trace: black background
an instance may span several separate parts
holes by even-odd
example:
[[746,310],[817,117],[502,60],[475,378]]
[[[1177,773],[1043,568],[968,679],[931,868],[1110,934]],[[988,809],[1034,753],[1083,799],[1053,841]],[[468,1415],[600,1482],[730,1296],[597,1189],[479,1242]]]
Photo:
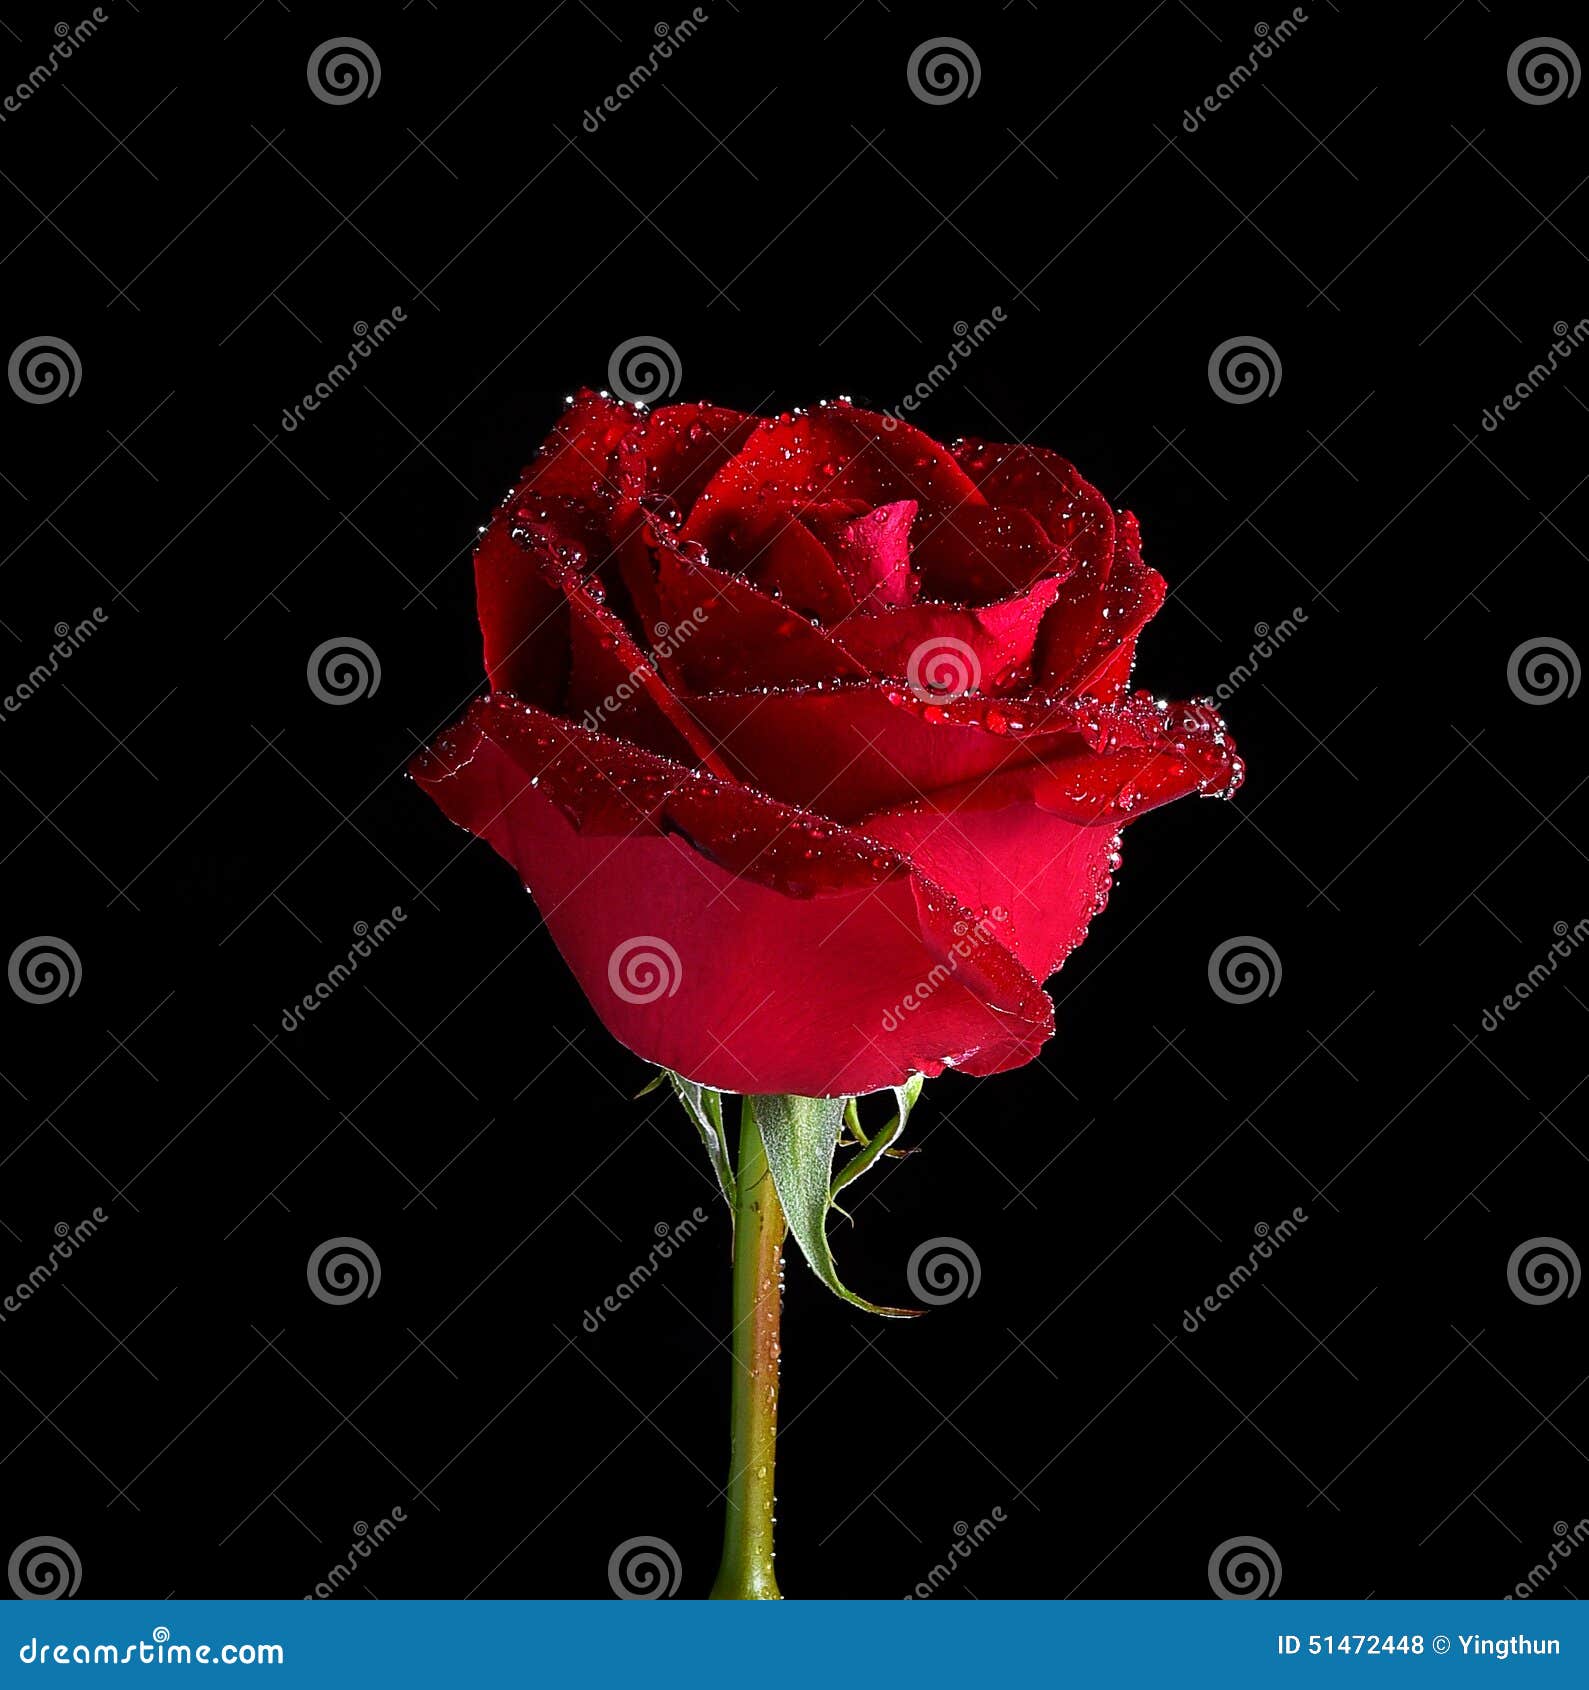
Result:
[[[0,1331],[4,1549],[43,1534],[74,1546],[86,1595],[303,1595],[394,1506],[407,1520],[344,1587],[349,1595],[608,1596],[608,1555],[641,1534],[675,1547],[687,1596],[705,1593],[715,1562],[725,1447],[728,1226],[687,1123],[592,1016],[503,862],[453,829],[404,777],[405,762],[480,686],[468,546],[573,385],[603,385],[613,348],[643,334],[677,350],[680,392],[765,411],[837,393],[893,405],[994,305],[1009,319],[919,414],[926,428],[1057,446],[1142,526],[1173,596],[1140,645],[1139,681],[1171,697],[1213,691],[1296,606],[1308,619],[1226,705],[1251,775],[1235,804],[1181,803],[1132,827],[1111,907],[1053,985],[1061,1031],[1036,1064],[993,1081],[929,1085],[912,1138],[836,1237],[849,1282],[888,1302],[923,1239],[963,1239],[981,1264],[979,1292],[914,1323],[869,1323],[789,1266],[779,1568],[787,1595],[902,1596],[997,1506],[1007,1517],[943,1595],[1209,1596],[1209,1555],[1237,1535],[1271,1545],[1288,1595],[1505,1594],[1589,1508],[1583,1295],[1533,1306],[1508,1288],[1508,1257],[1534,1237],[1587,1249],[1582,1094],[1588,990],[1575,957],[1493,1033],[1481,1019],[1585,910],[1582,692],[1541,706],[1507,684],[1513,650],[1542,636],[1584,648],[1586,354],[1488,433],[1480,419],[1589,307],[1584,95],[1534,106],[1508,88],[1507,58],[1526,37],[1583,33],[1574,7],[1313,5],[1297,33],[1193,135],[1180,121],[1253,46],[1250,7],[711,3],[697,37],[592,136],[580,121],[647,54],[660,13],[612,4],[185,7],[115,2],[94,37],[1,126],[8,342],[62,337],[83,371],[70,399],[8,406],[0,684],[46,658],[54,624],[105,610],[104,627],[0,725],[7,951],[38,933],[68,940],[82,962],[77,993],[40,1006],[2,992],[6,1121],[0,1212],[8,1284],[98,1204],[107,1223]],[[930,106],[906,84],[910,51],[935,34],[965,38],[982,67],[974,96]],[[305,684],[313,648],[351,634],[379,653],[379,692],[333,709]],[[336,1308],[309,1294],[309,1252],[344,1234],[378,1253],[379,1294]],[[1209,955],[1232,935],[1262,937],[1284,969],[1274,996],[1232,1005],[1209,988]],[[304,67],[319,42],[346,33],[375,49],[379,89],[342,106],[315,98]],[[1209,354],[1234,335],[1270,342],[1284,377],[1250,405],[1212,392]],[[580,1321],[697,1204],[712,1221],[595,1337]],[[394,904],[409,919],[301,1031],[282,1015]],[[407,321],[323,410],[286,433],[281,416],[393,306]],[[1295,1206],[1306,1226],[1195,1336],[1179,1322]],[[12,15],[0,44],[8,87],[48,53],[54,17]],[[1539,1594],[1585,1594],[1569,1564]]]

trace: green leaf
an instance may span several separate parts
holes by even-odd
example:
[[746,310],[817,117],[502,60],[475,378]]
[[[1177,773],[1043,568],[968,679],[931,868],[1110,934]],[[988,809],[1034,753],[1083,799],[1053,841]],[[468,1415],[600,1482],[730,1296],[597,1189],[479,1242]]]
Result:
[[893,1088],[897,1111],[892,1120],[869,1140],[861,1132],[854,1112],[855,1100],[851,1099],[846,1114],[846,1119],[863,1148],[845,1164],[832,1181],[829,1194],[831,1203],[840,1189],[868,1170],[894,1143],[902,1133],[923,1086],[925,1077],[914,1074],[903,1088]]
[[814,1272],[837,1296],[868,1312],[887,1317],[910,1317],[921,1311],[874,1305],[847,1288],[840,1280],[827,1238],[826,1222],[831,1203],[832,1162],[845,1122],[847,1100],[770,1095],[744,1098],[744,1107],[752,1110],[764,1144],[768,1165],[790,1230]]
[[737,1188],[735,1175],[722,1126],[722,1099],[718,1091],[688,1081],[673,1072],[664,1070],[653,1085],[666,1078],[697,1129],[731,1213],[735,1211]]

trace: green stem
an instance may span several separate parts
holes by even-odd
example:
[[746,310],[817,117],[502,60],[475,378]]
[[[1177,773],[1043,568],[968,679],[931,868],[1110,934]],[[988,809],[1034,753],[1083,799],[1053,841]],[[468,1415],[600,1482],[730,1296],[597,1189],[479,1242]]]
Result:
[[773,1561],[775,1443],[779,1376],[782,1252],[787,1224],[769,1170],[751,1098],[742,1099],[737,1178],[733,1280],[733,1371],[731,1413],[731,1458],[723,1559],[710,1595],[715,1599],[779,1599]]

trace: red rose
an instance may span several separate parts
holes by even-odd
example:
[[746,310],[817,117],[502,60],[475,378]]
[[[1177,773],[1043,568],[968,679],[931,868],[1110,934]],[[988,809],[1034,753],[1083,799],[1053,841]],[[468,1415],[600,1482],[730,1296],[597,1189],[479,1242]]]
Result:
[[986,1075],[1029,1061],[1053,1030],[1053,1007],[1042,988],[1107,900],[1124,822],[1186,792],[1229,794],[1242,768],[1215,712],[1128,691],[1136,635],[1164,600],[1164,580],[1142,562],[1135,518],[1120,514],[1063,459],[1041,448],[964,441],[947,450],[910,427],[839,402],[763,420],[704,403],[645,411],[584,391],[490,521],[475,555],[478,602],[490,691],[412,770],[448,817],[489,841],[516,869],[606,1027],[644,1059],[721,1091],[829,1096],[862,1094],[951,1066]]

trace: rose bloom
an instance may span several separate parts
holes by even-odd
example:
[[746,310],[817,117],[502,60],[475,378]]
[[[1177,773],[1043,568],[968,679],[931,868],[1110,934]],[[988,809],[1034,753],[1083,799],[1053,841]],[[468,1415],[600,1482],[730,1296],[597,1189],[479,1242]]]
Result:
[[1053,1004],[1042,988],[1105,906],[1126,821],[1185,793],[1230,794],[1243,773],[1221,719],[1205,704],[1165,703],[1129,689],[1136,637],[1164,600],[1164,579],[1141,561],[1138,525],[1049,450],[965,439],[946,449],[905,424],[838,402],[762,420],[707,403],[646,410],[582,391],[480,536],[474,568],[489,692],[413,766],[414,777],[451,819],[489,842],[515,869],[607,1029],[646,1060],[721,1091],[854,1096],[954,1067],[983,1076],[1030,1061],[1053,1031]]

